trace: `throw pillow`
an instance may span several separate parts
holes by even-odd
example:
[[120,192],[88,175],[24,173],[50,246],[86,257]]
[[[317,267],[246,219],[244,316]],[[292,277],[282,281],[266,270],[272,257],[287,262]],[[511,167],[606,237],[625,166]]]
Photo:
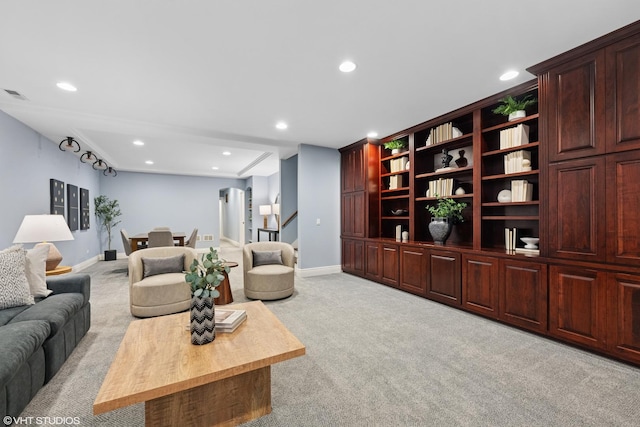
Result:
[[30,292],[33,297],[46,297],[52,293],[52,290],[47,288],[45,276],[46,276],[46,261],[49,251],[49,247],[46,245],[42,245],[26,251],[26,266],[25,270],[28,283],[29,283]]
[[34,304],[34,300],[30,293],[29,286],[25,272],[26,256],[24,251],[21,246],[15,246],[6,250],[0,252],[0,309]]
[[185,254],[168,257],[162,257],[148,258],[142,257],[143,271],[143,278],[159,274],[174,273],[180,273],[184,271],[184,260]]
[[278,264],[282,265],[283,263],[282,259],[281,250],[277,250],[275,251],[252,251],[253,255],[253,265],[254,267],[262,265]]

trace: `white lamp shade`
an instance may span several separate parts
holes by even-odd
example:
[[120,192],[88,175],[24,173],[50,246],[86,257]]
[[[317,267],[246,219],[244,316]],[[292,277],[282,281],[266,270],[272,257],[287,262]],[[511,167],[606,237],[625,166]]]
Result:
[[276,203],[272,204],[272,213],[276,215],[279,215],[280,213],[280,204]]
[[73,236],[63,216],[61,215],[26,215],[25,216],[14,239],[13,243],[27,243],[65,241],[74,240]]
[[271,205],[260,205],[259,208],[260,215],[270,215],[272,212]]

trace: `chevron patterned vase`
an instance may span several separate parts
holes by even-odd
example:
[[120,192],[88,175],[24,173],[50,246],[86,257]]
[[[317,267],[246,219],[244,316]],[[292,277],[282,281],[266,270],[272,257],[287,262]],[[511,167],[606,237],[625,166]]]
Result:
[[191,302],[190,320],[191,340],[191,344],[200,345],[212,342],[215,338],[215,319],[214,314],[215,310],[213,297],[192,297]]

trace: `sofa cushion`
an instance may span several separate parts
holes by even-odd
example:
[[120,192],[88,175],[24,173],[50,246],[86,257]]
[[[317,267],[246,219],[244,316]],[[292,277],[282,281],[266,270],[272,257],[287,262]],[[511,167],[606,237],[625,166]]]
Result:
[[0,252],[0,309],[26,305],[34,304],[34,300],[30,293],[29,286],[25,272],[26,260],[25,252],[21,246],[15,246]]
[[146,278],[155,275],[171,273],[180,273],[184,271],[184,254],[167,257],[143,257],[141,258],[143,266],[143,278]]
[[49,323],[52,336],[56,334],[64,327],[65,323],[81,310],[84,303],[84,298],[82,294],[74,293],[66,293],[62,294],[54,294],[31,306],[14,317],[9,323],[11,324],[31,320],[43,320]]
[[189,285],[185,279],[185,274],[181,273],[169,273],[165,274],[148,277],[131,285],[130,294],[130,298],[133,305],[145,307],[158,306],[183,301],[190,301],[191,297],[191,290]]
[[21,365],[26,362],[37,349],[41,347],[50,334],[50,326],[46,321],[36,320],[32,320],[5,325],[0,328],[0,364],[0,386],[4,386],[13,376]]
[[11,320],[20,313],[30,307],[28,304],[23,306],[12,307],[6,309],[0,310],[0,326],[10,323]]
[[52,291],[48,289],[45,281],[46,269],[46,260],[49,253],[49,245],[42,245],[26,251],[26,276],[29,284],[30,292],[33,297],[45,297],[51,294]]
[[275,250],[273,251],[252,251],[253,255],[253,266],[272,265],[283,265],[282,256],[282,250]]

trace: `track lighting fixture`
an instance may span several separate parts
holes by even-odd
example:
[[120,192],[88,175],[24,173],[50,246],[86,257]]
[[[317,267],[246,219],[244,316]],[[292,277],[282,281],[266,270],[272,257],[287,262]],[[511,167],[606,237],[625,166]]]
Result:
[[101,159],[97,159],[92,165],[93,169],[96,170],[105,170],[109,167],[105,161]]
[[80,156],[80,161],[84,163],[92,163],[98,160],[95,154],[90,151],[87,151]]
[[[59,145],[59,149],[62,151],[67,151],[80,152],[81,148],[78,142],[72,137],[67,137],[61,141]],[[77,146],[77,149],[73,149],[76,148]]]
[[106,176],[113,176],[113,177],[117,176],[117,171],[110,166],[108,168],[103,171],[103,175]]

